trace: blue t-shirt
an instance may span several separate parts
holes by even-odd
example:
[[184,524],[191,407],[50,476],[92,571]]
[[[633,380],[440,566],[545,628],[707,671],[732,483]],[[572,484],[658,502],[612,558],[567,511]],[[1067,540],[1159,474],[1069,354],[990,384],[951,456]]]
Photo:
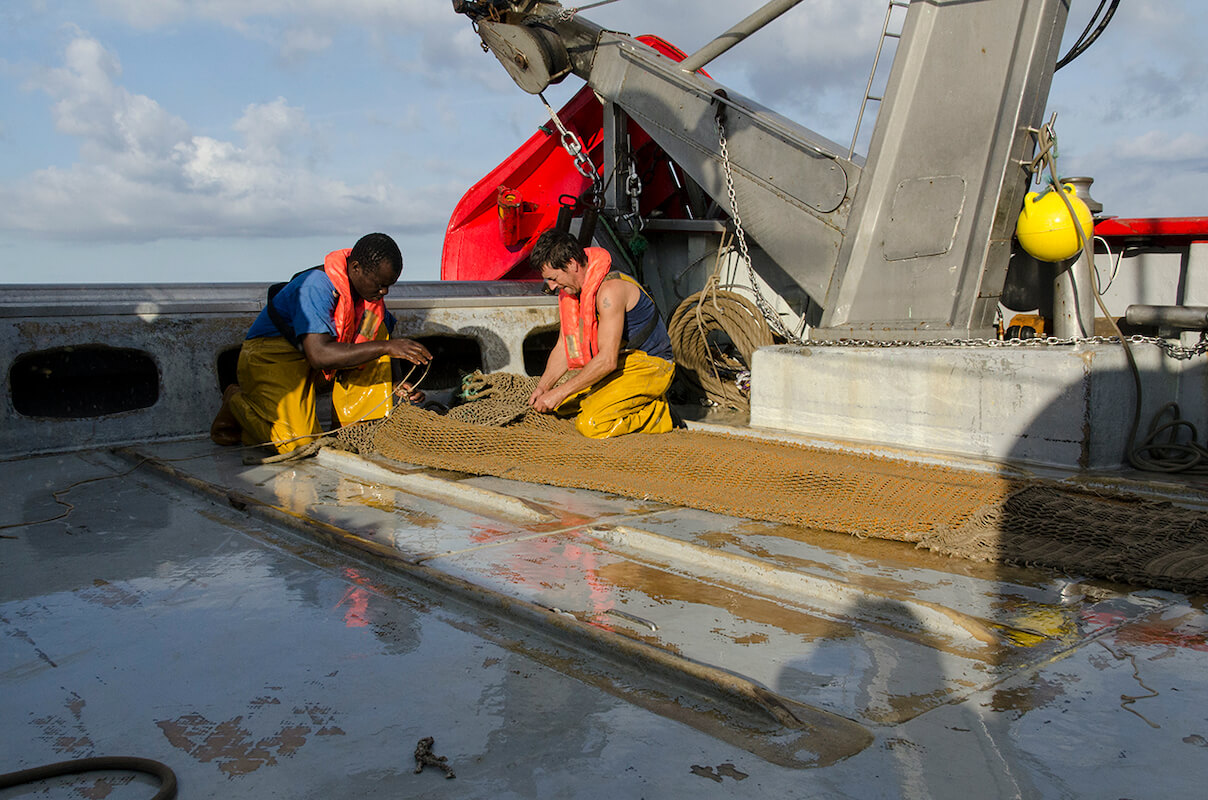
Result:
[[[304,272],[294,278],[276,294],[272,303],[277,312],[289,322],[298,338],[310,333],[327,333],[336,337],[334,315],[338,299],[338,293],[333,283],[322,269],[313,269]],[[260,313],[248,332],[246,339],[283,336],[265,308]],[[396,322],[394,317],[388,310],[384,318],[387,331],[392,333]]]

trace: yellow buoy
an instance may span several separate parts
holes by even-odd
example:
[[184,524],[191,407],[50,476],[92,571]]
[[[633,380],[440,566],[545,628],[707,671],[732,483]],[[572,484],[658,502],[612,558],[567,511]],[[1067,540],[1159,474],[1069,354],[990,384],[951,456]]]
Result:
[[[1082,244],[1066,204],[1056,190],[1049,189],[1042,196],[1035,192],[1028,193],[1017,222],[1016,237],[1026,252],[1041,261],[1056,262],[1073,257],[1081,250]],[[1067,183],[1061,188],[1074,211],[1084,237],[1088,240],[1093,236],[1093,220],[1086,203],[1075,195],[1075,185]]]

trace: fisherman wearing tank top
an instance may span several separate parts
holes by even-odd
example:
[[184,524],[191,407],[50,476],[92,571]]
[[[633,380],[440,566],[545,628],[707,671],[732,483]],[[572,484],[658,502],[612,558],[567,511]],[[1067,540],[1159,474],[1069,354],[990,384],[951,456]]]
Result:
[[[529,403],[537,411],[575,417],[576,430],[590,438],[605,438],[630,433],[663,433],[674,426],[666,395],[675,371],[669,335],[652,300],[631,277],[611,270],[611,256],[603,248],[583,248],[572,235],[550,229],[540,236],[530,253],[530,262],[539,269],[547,286],[559,292],[560,335]],[[560,385],[558,381],[571,370],[576,370]]]

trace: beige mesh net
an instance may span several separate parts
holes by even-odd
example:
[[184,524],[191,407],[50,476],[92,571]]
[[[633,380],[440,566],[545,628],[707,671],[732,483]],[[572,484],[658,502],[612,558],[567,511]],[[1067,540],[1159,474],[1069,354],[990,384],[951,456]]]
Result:
[[594,440],[577,435],[569,421],[529,411],[526,401],[537,379],[496,373],[469,377],[467,395],[478,398],[443,415],[405,405],[378,424],[341,431],[344,446],[418,465],[566,487],[592,489],[753,519],[787,523],[823,530],[903,541],[945,554],[1005,564],[1050,567],[1074,576],[1110,579],[1154,587],[1195,592],[1208,590],[1208,513],[1122,494],[1103,495],[1050,482],[1010,480],[1000,476],[750,437],[678,429],[669,433]]

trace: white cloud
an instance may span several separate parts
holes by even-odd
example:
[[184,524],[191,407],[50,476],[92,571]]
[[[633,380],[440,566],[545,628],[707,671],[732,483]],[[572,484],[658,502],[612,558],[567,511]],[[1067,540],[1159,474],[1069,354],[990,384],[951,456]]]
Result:
[[1150,163],[1183,163],[1208,161],[1208,135],[1198,133],[1186,132],[1173,135],[1160,130],[1152,130],[1140,135],[1119,141],[1109,150],[1120,158]]
[[328,33],[305,27],[297,27],[286,30],[280,37],[278,42],[280,55],[285,61],[297,61],[321,53],[329,48],[332,43],[332,38]]
[[358,186],[325,176],[307,165],[309,124],[304,111],[280,97],[268,103],[248,105],[232,127],[241,143],[192,134],[187,124],[146,96],[133,94],[116,82],[122,73],[118,60],[94,39],[79,34],[67,47],[63,66],[46,72],[34,83],[52,97],[55,127],[80,141],[80,161],[69,168],[46,168],[0,187],[0,228],[68,239],[147,240],[173,236],[230,236],[310,234],[359,228],[367,217],[408,231],[442,226],[445,220],[438,210],[452,206],[448,187],[402,191],[380,176]]
[[145,96],[131,94],[114,81],[122,74],[119,62],[95,40],[78,35],[66,48],[63,67],[47,70],[31,83],[53,97],[52,116],[57,131],[81,139],[81,156],[131,174],[147,176],[162,172],[169,161],[175,144],[188,133],[186,124]]

